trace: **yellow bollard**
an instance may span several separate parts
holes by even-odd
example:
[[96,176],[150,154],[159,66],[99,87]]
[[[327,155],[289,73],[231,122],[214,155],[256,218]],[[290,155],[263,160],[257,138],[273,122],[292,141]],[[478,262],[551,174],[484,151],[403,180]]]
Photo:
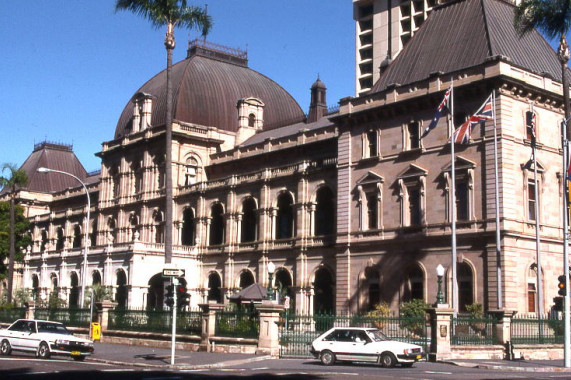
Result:
[[96,322],[92,322],[94,323],[91,323],[91,339],[94,340],[100,340],[101,338],[101,328],[100,323]]

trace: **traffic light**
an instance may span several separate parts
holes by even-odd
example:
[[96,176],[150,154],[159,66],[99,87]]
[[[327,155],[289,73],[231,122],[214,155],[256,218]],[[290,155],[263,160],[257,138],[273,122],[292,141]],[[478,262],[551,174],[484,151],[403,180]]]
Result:
[[559,283],[558,284],[558,294],[561,296],[565,296],[566,294],[566,288],[565,279],[566,281],[565,275],[560,275],[558,278]]
[[189,304],[190,295],[188,294],[186,286],[181,284],[177,286],[177,305],[179,309],[182,309]]
[[172,308],[174,304],[174,298],[173,300],[174,295],[173,290],[174,292],[174,287],[171,283],[170,285],[166,286],[167,293],[165,295],[165,303],[168,307]]

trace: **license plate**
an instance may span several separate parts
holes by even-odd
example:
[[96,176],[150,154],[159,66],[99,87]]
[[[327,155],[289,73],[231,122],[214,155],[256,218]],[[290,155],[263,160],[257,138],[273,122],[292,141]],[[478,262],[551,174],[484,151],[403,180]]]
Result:
[[71,355],[74,356],[80,356],[81,354],[81,352],[77,351],[71,351]]
[[416,359],[421,359],[422,357],[422,355],[418,355],[417,354]]

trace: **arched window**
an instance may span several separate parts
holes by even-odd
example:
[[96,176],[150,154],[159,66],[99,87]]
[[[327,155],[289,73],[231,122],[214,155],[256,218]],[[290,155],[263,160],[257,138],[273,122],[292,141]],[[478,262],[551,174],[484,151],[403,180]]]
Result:
[[92,223],[92,226],[90,236],[90,246],[95,246],[97,242],[96,243],[97,233],[97,219],[95,218]]
[[181,244],[187,246],[191,246],[195,245],[195,228],[194,213],[191,208],[186,208],[183,212],[183,219],[181,235]]
[[32,296],[34,300],[38,300],[38,298],[40,294],[39,279],[38,275],[34,274],[33,276],[32,274]]
[[189,186],[196,183],[198,181],[199,173],[199,165],[197,160],[193,157],[189,157],[186,161],[185,166],[185,171],[184,186]]
[[458,293],[459,311],[464,312],[466,311],[466,306],[474,304],[473,281],[473,275],[471,267],[465,262],[457,264],[457,273]]
[[424,300],[424,276],[423,272],[419,266],[415,265],[408,270],[403,278],[403,301],[410,301],[416,299]]
[[252,128],[255,127],[256,119],[256,115],[254,113],[250,113],[248,117],[248,126]]
[[316,236],[325,235],[330,235],[334,233],[336,221],[335,202],[333,193],[329,187],[323,187],[318,190],[316,198],[315,225],[314,233]]
[[51,290],[51,296],[56,297],[58,296],[59,288],[58,282],[58,278],[56,274],[55,273],[51,273],[50,276],[50,281],[51,287],[50,292]]
[[290,238],[294,236],[294,222],[293,201],[292,196],[288,193],[283,192],[278,198],[277,206],[278,206],[277,214],[276,229],[276,239]]
[[164,296],[165,292],[164,279],[162,273],[158,273],[151,277],[148,283],[149,287],[147,297],[147,309],[163,309],[164,305]]
[[116,200],[120,195],[120,177],[118,168],[114,166],[110,168],[109,172],[111,189],[110,194],[110,199],[112,200]]
[[210,245],[219,245],[224,243],[225,225],[224,216],[224,212],[222,204],[217,203],[212,206],[210,216],[211,218],[209,242]]
[[156,209],[153,213],[153,219],[155,231],[155,243],[164,243],[164,224],[162,212]]
[[214,301],[217,303],[222,303],[222,292],[221,287],[222,285],[220,275],[215,272],[211,272],[208,278],[208,292],[207,301]]
[[366,294],[367,310],[373,310],[376,305],[380,303],[380,281],[378,268],[374,267],[367,267],[365,271],[365,290],[369,293]]
[[100,272],[96,270],[92,272],[92,285],[101,285],[102,281]]
[[116,283],[117,287],[116,298],[117,306],[124,309],[127,305],[128,292],[127,285],[127,280],[125,272],[122,269],[117,271],[117,276]]
[[315,279],[313,284],[314,290],[314,314],[321,314],[325,313],[329,314],[334,312],[335,287],[331,273],[326,269],[322,267],[317,270],[315,274]]
[[47,248],[48,244],[48,234],[46,230],[42,230],[41,235],[41,244],[40,248],[43,253]]
[[56,250],[63,250],[64,248],[64,235],[63,228],[59,227],[58,227],[56,231]]
[[109,243],[112,243],[116,241],[116,222],[114,218],[109,216],[107,225],[108,227],[108,233]]
[[69,294],[69,306],[70,308],[74,308],[78,307],[79,299],[79,281],[78,276],[76,272],[72,272],[70,276],[70,286],[71,286]]
[[74,227],[73,244],[73,248],[77,248],[81,247],[81,228],[79,224],[76,224]]
[[283,302],[282,300],[287,296],[290,300],[290,308],[296,309],[291,304],[295,298],[294,292],[292,288],[292,278],[289,272],[285,268],[281,268],[275,271],[275,280],[274,285],[276,289],[276,294],[277,292],[279,302]]
[[529,267],[527,275],[527,308],[529,313],[533,313],[537,312],[537,267],[535,263]]
[[241,235],[241,242],[254,242],[257,238],[257,226],[256,205],[256,201],[251,197],[247,197],[244,201],[242,205]]

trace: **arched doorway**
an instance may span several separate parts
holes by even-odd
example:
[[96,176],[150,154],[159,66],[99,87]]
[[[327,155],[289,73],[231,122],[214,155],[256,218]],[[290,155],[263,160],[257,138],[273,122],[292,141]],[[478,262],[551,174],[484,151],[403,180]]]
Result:
[[149,289],[147,296],[147,309],[162,309],[164,302],[164,295],[165,291],[164,280],[162,273],[158,273],[151,277],[148,283]]
[[421,268],[417,265],[416,265],[408,269],[403,278],[403,292],[402,301],[407,302],[416,299],[424,300],[424,274]]
[[333,313],[335,312],[334,304],[335,294],[334,296],[335,289],[332,275],[328,270],[322,267],[317,270],[315,274],[315,279],[313,284],[314,288],[314,314]]
[[39,277],[35,274],[33,275],[32,276],[32,295],[33,299],[37,301],[39,297],[40,293],[39,281]]
[[102,281],[100,272],[96,270],[92,274],[92,285],[101,285]]
[[292,305],[292,303],[295,299],[293,292],[292,285],[292,278],[289,272],[285,268],[281,268],[276,271],[275,276],[275,285],[279,303],[281,303],[283,299],[287,296],[290,300],[290,308],[295,308],[295,305]]
[[70,276],[70,285],[69,302],[69,306],[70,308],[74,308],[78,307],[79,299],[79,281],[78,276],[76,272],[72,272]]
[[216,272],[210,272],[208,279],[208,292],[207,301],[214,301],[217,303],[222,303],[223,299],[222,298],[222,292],[221,287],[222,285],[220,275]]
[[366,310],[373,310],[376,305],[380,303],[380,283],[379,272],[377,267],[367,267],[365,270],[365,284],[364,289],[366,293],[365,299],[366,305]]
[[124,309],[127,305],[128,294],[126,273],[122,270],[118,270],[117,273],[116,285],[117,285],[116,297],[117,306]]
[[473,274],[470,265],[465,262],[457,264],[457,272],[458,294],[458,304],[460,312],[466,312],[466,306],[474,304],[473,287]]

